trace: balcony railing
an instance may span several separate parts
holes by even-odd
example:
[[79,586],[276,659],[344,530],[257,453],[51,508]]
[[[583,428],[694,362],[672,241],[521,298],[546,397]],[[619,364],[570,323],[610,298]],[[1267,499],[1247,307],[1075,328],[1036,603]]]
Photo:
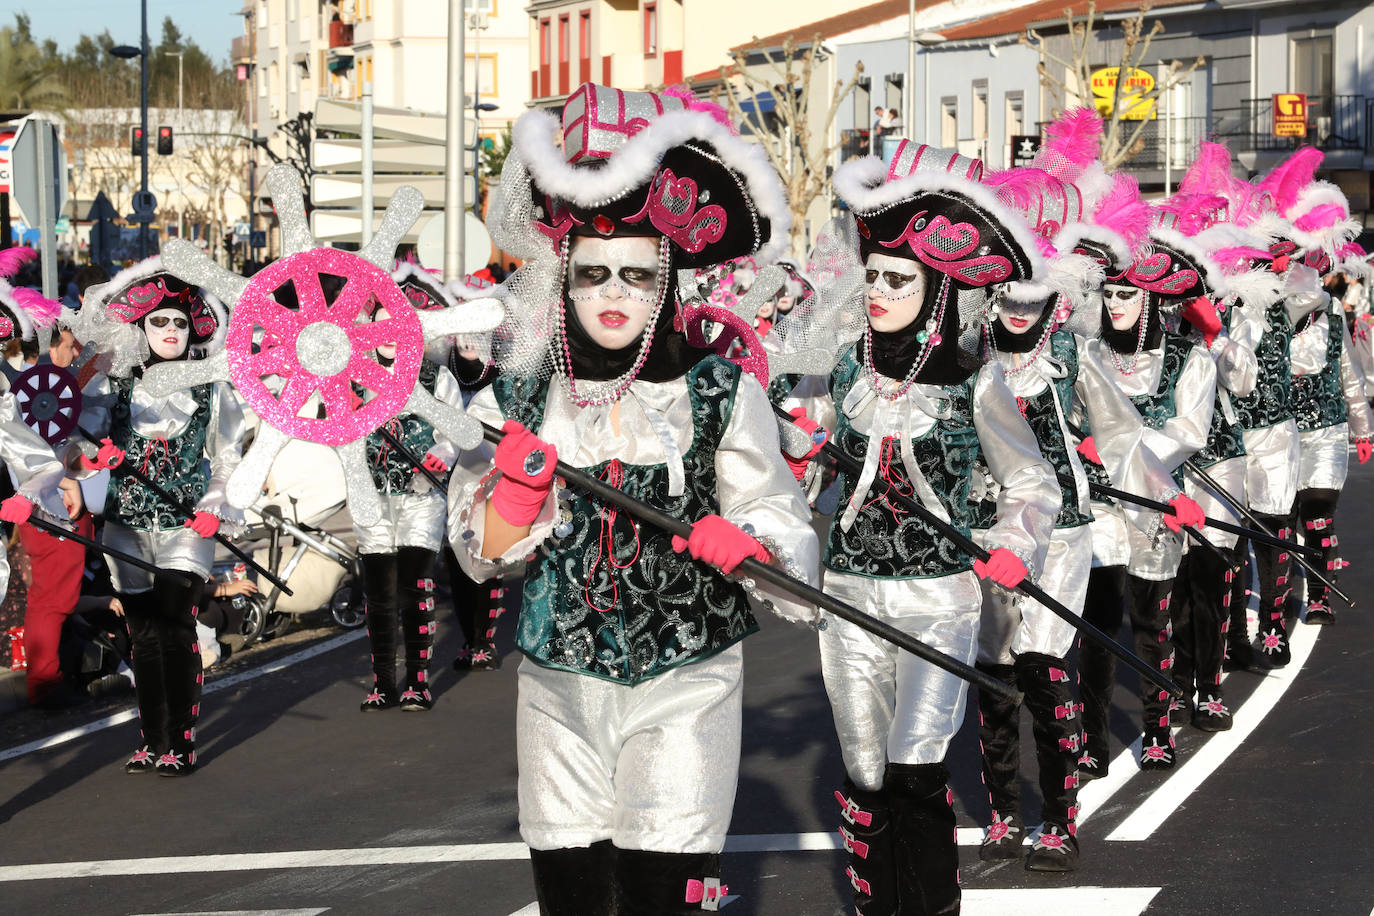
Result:
[[865,127],[841,130],[842,140],[839,152],[841,162],[869,155],[871,151],[871,131]]
[[1312,145],[1324,150],[1358,150],[1374,152],[1374,131],[1371,127],[1372,101],[1361,95],[1308,96],[1307,136],[1299,138],[1273,136],[1273,98],[1244,99],[1240,109],[1223,113],[1217,125],[1218,135],[1230,139],[1234,148],[1261,152],[1290,150],[1302,145]]
[[237,36],[231,39],[231,60],[235,63],[245,63],[250,62],[252,57],[251,48],[251,44],[246,36]]

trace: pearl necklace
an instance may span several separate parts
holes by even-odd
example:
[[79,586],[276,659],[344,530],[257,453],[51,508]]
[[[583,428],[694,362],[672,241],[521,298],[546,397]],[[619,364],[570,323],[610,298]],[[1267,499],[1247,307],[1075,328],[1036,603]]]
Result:
[[[655,302],[645,328],[635,362],[628,371],[615,379],[593,384],[587,393],[580,393],[573,371],[573,363],[566,328],[566,302],[558,310],[558,324],[559,346],[556,352],[560,369],[567,382],[570,398],[580,407],[603,406],[617,402],[638,376],[649,354],[658,320],[666,298],[670,265],[670,251],[666,237],[660,237],[658,261],[659,270]],[[560,245],[560,268],[559,289],[561,290],[566,279],[569,245],[566,235]]]
[[1137,369],[1140,356],[1143,350],[1148,322],[1148,314],[1143,311],[1139,322],[1139,328],[1135,352],[1131,357],[1128,366],[1122,359],[1116,351],[1109,344],[1107,347],[1110,357],[1118,371],[1125,376],[1132,376]]
[[939,293],[939,302],[936,313],[915,336],[923,349],[895,390],[890,393],[881,387],[872,357],[872,324],[868,323],[865,329],[863,366],[867,380],[877,396],[890,403],[900,400],[915,384],[915,379],[942,340],[942,336],[935,330],[942,325],[946,307],[949,278],[945,274]]

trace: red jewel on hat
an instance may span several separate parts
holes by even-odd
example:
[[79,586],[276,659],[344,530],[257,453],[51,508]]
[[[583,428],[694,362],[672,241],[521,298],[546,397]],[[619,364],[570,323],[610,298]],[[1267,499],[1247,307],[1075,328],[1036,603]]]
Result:
[[871,234],[869,229],[863,219],[856,217],[856,223],[859,233],[865,238],[869,238]]
[[613,233],[615,226],[613,220],[599,213],[592,221],[593,227],[598,233],[604,236],[609,236]]

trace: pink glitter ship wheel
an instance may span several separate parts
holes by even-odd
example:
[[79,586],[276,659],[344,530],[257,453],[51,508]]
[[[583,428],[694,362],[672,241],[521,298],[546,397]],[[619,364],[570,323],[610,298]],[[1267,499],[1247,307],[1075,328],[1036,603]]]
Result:
[[[296,438],[338,447],[366,436],[402,410],[414,389],[424,349],[424,334],[411,303],[386,272],[350,252],[317,248],[285,257],[260,271],[250,280],[233,311],[226,340],[231,380],[237,390],[266,423]],[[344,279],[344,286],[330,304],[320,283],[322,275]],[[382,367],[372,351],[384,344],[395,344],[397,354],[391,367]],[[317,391],[323,407],[324,417],[298,415]],[[278,301],[277,293],[290,283],[300,307],[294,310]],[[374,322],[363,311],[369,306],[385,307],[390,317]],[[284,381],[279,395],[274,395],[264,380],[276,377]],[[360,405],[354,384],[375,394]]]

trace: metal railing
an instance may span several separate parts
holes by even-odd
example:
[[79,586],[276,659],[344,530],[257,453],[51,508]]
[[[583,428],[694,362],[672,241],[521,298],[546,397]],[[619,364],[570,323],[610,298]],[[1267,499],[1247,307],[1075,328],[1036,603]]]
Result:
[[1309,144],[1324,150],[1355,150],[1374,151],[1374,127],[1370,124],[1374,113],[1373,101],[1362,95],[1308,96],[1307,137],[1274,137],[1273,101],[1271,97],[1242,100],[1241,108],[1226,113],[1219,125],[1219,135],[1231,140],[1233,148],[1251,151],[1285,151]]
[[843,162],[869,155],[871,151],[871,131],[863,127],[841,130],[840,161]]

